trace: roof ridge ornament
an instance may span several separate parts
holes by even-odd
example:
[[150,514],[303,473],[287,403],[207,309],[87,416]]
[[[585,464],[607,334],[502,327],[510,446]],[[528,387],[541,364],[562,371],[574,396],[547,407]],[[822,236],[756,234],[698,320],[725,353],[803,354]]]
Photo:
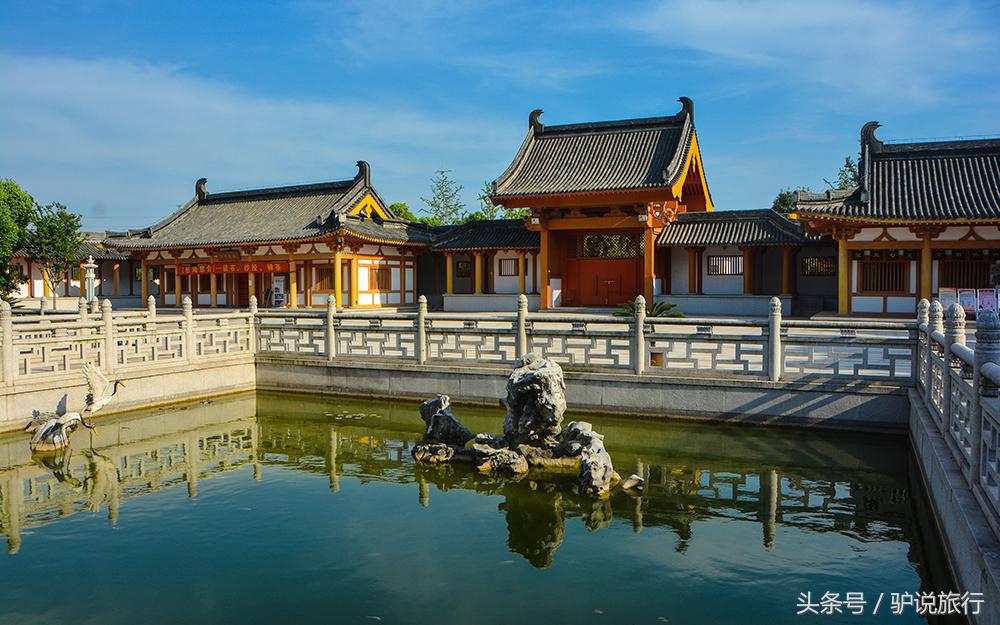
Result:
[[870,187],[872,167],[871,164],[873,154],[878,153],[882,151],[883,144],[876,136],[876,130],[882,125],[877,121],[869,121],[862,127],[860,135],[861,151],[860,153],[861,187],[859,198],[862,204],[868,204],[870,200],[870,195],[869,191]]
[[207,178],[201,178],[196,181],[195,187],[195,191],[198,201],[202,201],[206,199],[208,195],[207,188],[206,190]]
[[363,160],[357,161],[358,172],[355,178],[355,182],[363,181],[366,186],[371,186],[371,169],[369,163]]
[[542,132],[544,129],[544,125],[540,121],[540,117],[543,113],[543,109],[534,109],[529,115],[529,127],[533,129],[536,134]]
[[677,101],[681,103],[682,107],[680,112],[674,116],[678,119],[682,119],[686,116],[689,116],[693,122],[694,114],[694,105],[692,99],[685,96],[680,96]]

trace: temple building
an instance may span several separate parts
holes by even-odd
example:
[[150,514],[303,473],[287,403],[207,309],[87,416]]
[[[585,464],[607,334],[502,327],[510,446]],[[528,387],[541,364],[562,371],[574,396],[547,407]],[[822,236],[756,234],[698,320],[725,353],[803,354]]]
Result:
[[[77,256],[80,265],[62,276],[56,283],[54,292],[40,265],[23,252],[15,254],[10,263],[20,271],[21,279],[18,289],[12,293],[14,297],[25,299],[39,299],[44,296],[50,304],[54,301],[62,308],[78,309],[78,297],[87,297],[84,265],[90,257],[95,263],[95,296],[109,299],[117,306],[138,306],[141,287],[141,276],[140,263],[129,254],[106,248],[101,243],[107,236],[107,232],[82,232],[82,239]],[[66,302],[59,302],[60,298],[66,298]]]
[[1000,258],[1000,139],[901,143],[884,143],[876,137],[877,122],[870,122],[861,129],[860,185],[853,189],[816,194],[798,192],[794,217],[806,226],[811,235],[832,237],[837,243],[838,313],[843,314],[894,313],[912,315],[918,299],[938,297],[941,288],[972,289],[996,287],[991,271]]
[[[352,179],[334,182],[209,194],[205,178],[197,181],[193,198],[173,214],[150,228],[109,235],[103,245],[132,255],[141,262],[143,276],[160,276],[160,304],[174,307],[187,295],[196,306],[247,306],[252,294],[263,307],[324,307],[331,296],[343,307],[413,306],[417,299],[417,256],[430,248],[432,232],[428,227],[396,219],[371,184],[370,166],[359,160],[357,175]],[[149,279],[142,282],[142,298],[147,298]]]

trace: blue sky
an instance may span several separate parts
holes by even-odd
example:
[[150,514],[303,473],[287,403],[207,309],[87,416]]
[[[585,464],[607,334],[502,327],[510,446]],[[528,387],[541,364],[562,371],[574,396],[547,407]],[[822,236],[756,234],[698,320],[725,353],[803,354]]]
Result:
[[352,178],[359,158],[372,163],[374,183],[386,200],[420,207],[435,169],[448,169],[465,188],[465,202],[474,209],[479,187],[503,172],[524,137],[529,110],[544,108],[543,123],[553,124],[673,114],[680,95],[692,97],[710,187],[718,209],[767,207],[780,188],[807,185],[820,191],[847,154],[856,154],[860,125],[872,119],[882,121],[883,140],[1000,134],[1000,4],[993,2],[737,2],[733,0],[609,2],[274,2],[3,2],[0,39],[0,176],[14,178],[41,202],[61,201],[84,216],[85,229],[121,229],[152,224],[192,197],[195,179],[207,176],[210,191]]

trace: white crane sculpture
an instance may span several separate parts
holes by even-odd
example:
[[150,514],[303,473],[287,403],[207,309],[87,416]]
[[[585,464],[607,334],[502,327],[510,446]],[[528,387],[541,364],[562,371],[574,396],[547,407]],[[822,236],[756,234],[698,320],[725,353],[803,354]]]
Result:
[[[29,444],[32,451],[41,452],[61,449],[69,445],[69,435],[81,425],[96,434],[96,426],[86,421],[80,412],[68,412],[60,415],[52,413],[38,414],[23,428],[34,433]],[[117,378],[112,385],[100,370],[92,364],[87,363],[82,371],[88,387],[84,412],[88,412],[92,415],[109,404],[115,396],[119,387],[125,387],[124,382]]]

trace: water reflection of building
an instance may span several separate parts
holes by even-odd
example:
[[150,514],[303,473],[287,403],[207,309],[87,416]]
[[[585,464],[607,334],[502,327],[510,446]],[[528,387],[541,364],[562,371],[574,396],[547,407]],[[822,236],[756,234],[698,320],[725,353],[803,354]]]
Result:
[[646,479],[647,488],[641,496],[619,494],[603,502],[580,497],[573,492],[573,480],[507,480],[475,474],[460,467],[436,469],[415,468],[409,451],[420,436],[419,430],[405,431],[369,412],[353,415],[345,412],[326,418],[258,416],[254,397],[242,398],[103,422],[100,442],[110,442],[91,450],[79,436],[76,449],[66,456],[32,460],[23,436],[0,440],[0,520],[11,554],[19,550],[22,530],[55,521],[78,512],[106,510],[112,524],[129,498],[184,484],[190,496],[197,496],[199,481],[252,464],[254,479],[267,479],[268,465],[325,475],[335,494],[345,478],[364,484],[376,482],[416,485],[416,505],[430,506],[434,497],[456,488],[502,498],[498,506],[507,523],[507,546],[537,567],[549,567],[565,537],[565,524],[578,517],[590,531],[609,527],[615,517],[640,532],[645,528],[667,528],[677,536],[677,550],[684,550],[696,536],[698,522],[720,517],[761,524],[763,546],[773,547],[782,526],[817,532],[841,532],[862,541],[909,540],[913,530],[905,472],[867,471],[856,462],[847,468],[782,465],[780,457],[767,465],[725,458],[681,457],[674,452],[636,454],[628,448],[628,441],[619,441],[614,457],[622,473],[635,471]]

